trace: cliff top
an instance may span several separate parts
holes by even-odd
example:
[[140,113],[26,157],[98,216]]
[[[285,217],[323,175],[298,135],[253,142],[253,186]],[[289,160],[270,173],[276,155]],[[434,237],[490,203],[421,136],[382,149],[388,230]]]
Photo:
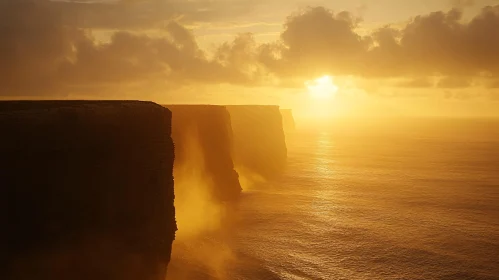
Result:
[[163,108],[159,105],[153,102],[149,101],[127,100],[30,100],[24,101],[0,101],[0,112],[7,112],[27,110],[49,109],[56,108],[66,108],[88,106],[98,106],[102,105],[107,106],[115,106],[119,105],[124,106],[155,106]]
[[237,108],[235,107],[246,108],[275,108],[279,109],[281,107],[278,105],[249,105],[244,104],[246,105],[225,105],[225,106],[230,107]]

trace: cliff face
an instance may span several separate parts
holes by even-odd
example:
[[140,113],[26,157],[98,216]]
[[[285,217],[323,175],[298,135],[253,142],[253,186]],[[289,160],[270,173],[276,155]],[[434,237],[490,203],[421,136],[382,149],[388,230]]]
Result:
[[234,161],[239,170],[241,169],[248,170],[261,176],[268,179],[272,178],[281,174],[285,167],[287,158],[287,152],[282,117],[278,106],[239,105],[227,106],[231,118],[234,135]]
[[202,169],[203,175],[212,181],[208,186],[213,197],[220,200],[230,200],[238,197],[241,190],[237,173],[234,168],[231,151],[232,143],[232,131],[229,113],[224,106],[206,105],[164,105],[172,111],[173,120],[172,125],[173,129],[172,134],[175,143],[176,153],[176,158],[175,167],[179,167],[188,165],[193,168]]
[[295,122],[292,111],[291,109],[281,109],[280,111],[282,116],[283,126],[286,131],[294,131],[296,127]]
[[6,245],[8,279],[82,279],[164,279],[176,230],[172,171],[174,158],[173,145],[170,135],[171,112],[155,103],[126,101],[52,101],[28,102],[0,102],[0,168],[1,204],[5,206],[3,221],[7,221],[2,238]]

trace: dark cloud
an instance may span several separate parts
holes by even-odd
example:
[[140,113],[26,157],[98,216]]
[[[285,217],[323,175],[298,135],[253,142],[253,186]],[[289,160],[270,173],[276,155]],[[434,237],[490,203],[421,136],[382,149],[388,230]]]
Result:
[[191,32],[174,22],[170,22],[166,28],[168,37],[153,38],[143,35],[136,35],[125,32],[116,32],[109,43],[99,45],[94,43],[79,45],[75,62],[66,65],[67,80],[72,84],[107,83],[128,83],[144,81],[161,81],[165,83],[185,84],[192,83],[202,83],[206,84],[217,83],[248,84],[248,78],[237,69],[223,65],[217,61],[207,59],[205,55],[199,48]]
[[[176,21],[165,21],[161,11],[174,1],[144,0],[69,3],[65,2],[52,3],[41,0],[5,0],[0,3],[0,95],[5,96],[65,93],[76,88],[94,88],[131,84],[178,85],[198,83],[207,84],[226,83],[249,86],[275,84],[274,76],[280,79],[280,86],[303,85],[303,81],[325,74],[362,76],[368,78],[417,78],[402,82],[396,86],[417,88],[432,87],[432,77],[445,77],[438,82],[437,87],[451,89],[471,86],[474,77],[487,77],[489,81],[499,80],[499,6],[484,7],[479,14],[465,22],[460,10],[441,11],[415,17],[401,28],[387,25],[374,31],[367,36],[361,36],[357,31],[362,20],[347,12],[336,13],[322,7],[308,8],[289,16],[278,41],[259,45],[251,33],[239,34],[232,40],[220,45],[212,56],[200,49],[192,32]],[[152,37],[124,29],[115,33],[107,43],[97,43],[84,27],[104,25],[126,27],[151,26],[151,22],[161,22],[160,36]],[[77,17],[81,10],[110,14],[108,18]],[[218,5],[219,1],[193,1],[199,5]],[[135,14],[132,8],[143,7]],[[247,1],[239,1],[243,8]],[[64,4],[78,12],[73,13]],[[131,17],[123,17],[128,12]],[[494,88],[492,81],[488,87]]]
[[17,95],[19,91],[37,93],[44,90],[55,90],[58,85],[61,67],[65,63],[74,58],[74,44],[85,40],[85,35],[83,31],[62,25],[59,15],[49,8],[44,1],[1,1],[0,6],[0,91],[2,95]]
[[402,62],[406,63],[407,71],[417,74],[421,74],[426,73],[430,74],[442,72],[445,73],[456,71],[460,71],[467,68],[466,61],[462,59],[461,55],[466,52],[465,39],[465,31],[463,27],[459,22],[462,16],[460,10],[451,10],[449,13],[439,12],[432,13],[426,16],[419,16],[413,19],[402,31],[402,35],[400,39],[401,55]]
[[250,84],[250,78],[244,70],[250,64],[241,60],[246,54],[246,49],[241,47],[237,38],[232,45],[221,46],[219,53],[227,54],[229,58],[209,59],[198,46],[192,33],[176,22],[170,22],[165,25],[163,36],[151,37],[129,33],[124,31],[116,32],[108,43],[99,44],[81,29],[65,23],[59,12],[44,1],[14,1],[2,2],[0,20],[0,95],[9,96],[60,95],[83,88],[106,88],[128,84],[141,83],[145,85],[156,84],[230,83],[235,84]]
[[[471,77],[485,74],[499,76],[499,5],[484,7],[480,13],[469,21],[465,21],[459,8],[445,12],[441,11],[415,17],[402,28],[386,26],[374,31],[367,37],[362,37],[355,31],[359,20],[346,12],[336,14],[323,8],[311,8],[293,16],[289,17],[281,37],[282,44],[280,50],[276,50],[276,44],[263,47],[261,56],[264,63],[268,63],[270,69],[282,75],[315,75],[321,73],[356,75],[367,77],[399,77],[416,76],[420,77],[447,76],[464,76]],[[456,82],[444,81],[442,86],[455,86]],[[279,53],[277,60],[275,53]]]
[[[396,45],[382,44],[378,38],[374,38],[379,45],[367,54],[374,55],[378,60],[391,61],[395,71],[387,74],[392,75],[411,73],[421,75],[465,75],[472,76],[487,73],[494,75],[499,74],[499,6],[485,8],[469,22],[463,22],[461,10],[454,9],[448,12],[437,12],[422,16],[415,17],[398,33],[392,32],[392,36],[384,39],[386,41],[398,41]],[[384,54],[377,57],[380,53]]]
[[244,33],[236,36],[232,42],[226,42],[219,47],[215,53],[215,60],[231,71],[242,73],[252,81],[246,85],[262,84],[267,76],[267,71],[262,64],[258,63],[258,59],[257,44],[252,34],[250,33]]
[[374,77],[389,77],[393,75],[393,73],[398,73],[398,76],[408,75],[406,62],[400,60],[404,56],[404,52],[399,42],[399,38],[401,34],[401,31],[390,26],[386,26],[374,31],[371,35],[371,39],[374,44],[369,51],[365,52],[361,58],[362,62],[356,72],[363,76]]
[[281,41],[277,43],[272,43],[261,46],[259,55],[261,62],[268,64],[269,68],[280,75],[289,76],[316,76],[326,72],[333,74],[339,74],[352,71],[357,63],[360,56],[367,50],[369,40],[357,34],[354,30],[361,21],[348,12],[335,13],[322,7],[313,7],[289,16],[280,37]]

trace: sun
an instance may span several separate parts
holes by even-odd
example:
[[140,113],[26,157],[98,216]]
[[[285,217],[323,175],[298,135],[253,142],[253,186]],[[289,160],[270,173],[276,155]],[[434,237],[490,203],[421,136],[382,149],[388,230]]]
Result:
[[339,88],[334,84],[333,79],[329,76],[326,75],[321,77],[314,80],[310,80],[305,82],[305,86],[306,86],[311,97],[315,99],[329,99],[333,98],[336,94]]

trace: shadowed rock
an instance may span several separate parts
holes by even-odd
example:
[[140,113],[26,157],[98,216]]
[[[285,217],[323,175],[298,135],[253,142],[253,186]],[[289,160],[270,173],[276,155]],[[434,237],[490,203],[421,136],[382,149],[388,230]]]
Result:
[[[232,200],[238,197],[241,191],[241,187],[238,179],[238,175],[234,168],[232,157],[232,132],[230,116],[226,108],[222,106],[210,105],[164,105],[172,111],[172,136],[174,140],[176,149],[176,166],[183,166],[186,162],[201,160],[198,166],[202,166],[207,177],[211,178],[212,182],[210,191],[214,198],[221,200]],[[193,148],[192,144],[196,145],[200,150],[201,155],[193,155]],[[191,162],[191,166],[196,163]]]
[[231,117],[232,127],[234,135],[234,161],[237,167],[243,169],[248,170],[268,179],[275,177],[281,174],[285,168],[287,157],[287,152],[282,117],[278,106],[248,105],[232,105],[227,107]]
[[7,222],[2,234],[7,258],[7,279],[65,279],[80,280],[97,279],[164,279],[176,228],[173,201],[174,197],[172,172],[174,156],[172,140],[170,134],[171,114],[169,110],[150,102],[119,101],[25,101],[21,102],[0,102],[0,172],[1,204],[5,206],[3,221]]

